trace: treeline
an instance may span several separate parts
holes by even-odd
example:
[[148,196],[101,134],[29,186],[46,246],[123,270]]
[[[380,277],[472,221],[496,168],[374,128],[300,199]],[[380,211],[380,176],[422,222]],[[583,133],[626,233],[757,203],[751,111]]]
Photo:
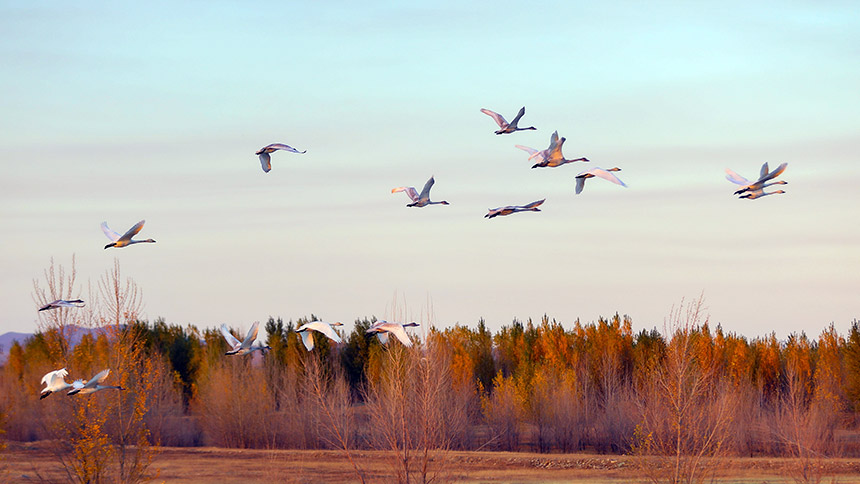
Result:
[[[289,448],[413,448],[488,449],[541,451],[670,452],[660,446],[661,438],[676,430],[672,419],[682,420],[693,446],[701,436],[713,435],[720,452],[746,456],[858,455],[857,425],[860,412],[860,322],[854,321],[846,335],[840,335],[831,324],[814,339],[797,333],[780,342],[774,335],[749,339],[682,314],[662,333],[655,329],[633,332],[631,319],[617,315],[591,323],[562,324],[545,316],[541,321],[512,322],[493,334],[483,320],[474,325],[427,330],[425,340],[407,349],[393,338],[385,347],[364,332],[376,319],[359,319],[338,346],[317,334],[315,351],[307,353],[294,329],[316,316],[288,322],[271,317],[265,325],[266,342],[272,349],[264,356],[226,357],[227,346],[219,330],[157,322],[134,321],[87,334],[73,349],[68,342],[68,329],[61,325],[38,333],[23,344],[14,343],[0,372],[0,403],[7,439],[25,441],[62,438],[51,421],[73,412],[85,397],[104,402],[131,398],[125,408],[139,412],[141,424],[133,435],[159,445]],[[124,392],[67,397],[61,393],[40,401],[41,376],[64,366],[73,378],[88,378],[106,367],[123,377]]]

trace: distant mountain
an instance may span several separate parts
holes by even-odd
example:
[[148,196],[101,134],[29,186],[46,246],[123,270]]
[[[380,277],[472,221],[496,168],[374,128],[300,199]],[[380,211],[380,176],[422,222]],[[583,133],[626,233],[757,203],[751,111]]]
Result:
[[[33,337],[34,333],[8,332],[0,335],[0,364],[5,363],[10,349],[14,341],[18,341],[22,346],[27,339]],[[71,331],[71,346],[74,347],[79,343],[85,334],[93,334],[98,332],[99,328],[86,328],[78,326],[72,326]]]
[[26,340],[34,335],[32,333],[8,332],[0,335],[0,364],[5,363],[9,351],[14,341],[18,341],[22,346]]

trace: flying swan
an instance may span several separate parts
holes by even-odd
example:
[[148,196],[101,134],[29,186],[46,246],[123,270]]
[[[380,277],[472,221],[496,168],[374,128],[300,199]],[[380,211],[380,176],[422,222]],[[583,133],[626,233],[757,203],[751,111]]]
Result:
[[121,236],[112,230],[107,226],[106,222],[102,222],[101,227],[104,233],[112,242],[104,246],[104,249],[115,247],[119,248],[138,243],[155,243],[156,241],[152,239],[138,240],[132,240],[132,237],[140,232],[144,225],[145,220],[141,220]]
[[100,384],[106,379],[110,372],[110,369],[105,369],[88,381],[82,380],[75,380],[72,384],[73,389],[66,394],[70,396],[78,393],[83,394],[88,394],[107,389],[114,389],[125,390],[120,386],[104,386]]
[[268,345],[253,345],[257,337],[258,331],[259,321],[255,321],[252,325],[247,334],[245,339],[241,342],[231,334],[226,324],[222,324],[221,329],[222,334],[231,349],[224,354],[226,355],[242,355],[249,354],[258,350],[264,352],[271,349]]
[[300,334],[303,343],[307,350],[310,351],[315,347],[312,331],[316,331],[321,333],[337,343],[341,343],[342,341],[340,337],[332,327],[333,326],[342,326],[341,322],[330,323],[319,321],[315,321],[304,324],[295,331]]
[[407,204],[407,207],[423,207],[428,205],[437,204],[449,205],[448,201],[440,201],[436,202],[430,201],[429,194],[430,190],[435,182],[434,177],[432,176],[425,184],[420,194],[416,190],[414,187],[410,186],[397,187],[392,189],[390,193],[405,192],[412,201],[414,203]]
[[71,387],[72,384],[65,382],[65,377],[69,375],[66,369],[62,367],[62,369],[53,371],[46,374],[42,377],[41,383],[43,383],[47,386],[41,390],[40,399],[44,399],[53,393],[61,391]]
[[280,143],[273,143],[262,148],[255,153],[259,156],[263,171],[267,173],[271,170],[271,161],[270,154],[278,150],[282,150],[300,154],[306,153],[306,151],[300,151],[288,145]]
[[522,206],[505,206],[492,209],[487,209],[490,211],[483,217],[488,218],[492,218],[498,216],[504,216],[519,212],[528,211],[532,211],[537,212],[541,211],[538,207],[544,203],[546,199],[542,199]]
[[624,187],[628,187],[618,178],[612,172],[622,171],[617,167],[606,169],[596,167],[592,169],[582,172],[576,176],[576,186],[575,190],[576,194],[580,194],[585,186],[585,181],[590,178],[599,177]]
[[408,347],[412,347],[412,342],[409,338],[404,328],[419,326],[418,323],[412,322],[404,324],[384,321],[385,320],[380,320],[369,327],[366,331],[367,335],[375,334],[383,345],[388,342],[388,335],[392,334],[404,345]]
[[65,300],[59,299],[46,304],[37,311],[42,311],[55,309],[63,307],[74,307],[79,308],[85,305],[84,301],[79,299],[71,300]]
[[528,130],[537,130],[534,126],[524,128],[520,128],[517,126],[519,121],[525,113],[525,107],[522,107],[515,118],[509,123],[505,119],[503,116],[491,110],[482,108],[480,111],[485,114],[493,118],[499,127],[500,129],[494,132],[496,135],[509,134],[517,131]]

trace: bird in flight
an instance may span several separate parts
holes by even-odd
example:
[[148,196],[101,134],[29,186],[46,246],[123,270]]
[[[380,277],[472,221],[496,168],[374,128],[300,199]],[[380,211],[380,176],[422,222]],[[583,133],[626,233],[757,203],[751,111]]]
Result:
[[559,139],[557,131],[554,131],[551,136],[549,148],[542,150],[536,150],[536,149],[521,145],[515,145],[516,148],[526,151],[530,155],[528,159],[530,161],[536,158],[539,163],[548,160],[549,155],[554,149],[557,144]]
[[152,239],[138,240],[132,240],[132,237],[140,232],[144,225],[145,220],[141,220],[121,236],[117,233],[113,231],[107,226],[106,222],[102,222],[101,227],[104,233],[112,242],[104,246],[104,249],[115,247],[119,248],[138,243],[155,243],[156,241]]
[[622,186],[627,187],[613,172],[621,171],[621,169],[616,167],[608,169],[604,169],[597,167],[580,173],[576,177],[576,188],[575,190],[576,194],[580,194],[585,186],[585,181],[590,178],[597,177],[601,178]]
[[532,211],[537,212],[541,211],[538,207],[544,203],[546,199],[542,199],[525,205],[505,206],[492,209],[487,209],[490,211],[483,217],[488,218],[492,218],[498,216],[504,216],[519,212],[528,211]]
[[382,344],[386,344],[388,341],[388,335],[393,334],[404,346],[411,347],[413,343],[409,338],[404,328],[419,326],[418,323],[412,322],[404,324],[380,320],[372,325],[366,330],[366,334],[369,335],[376,334]]
[[114,389],[125,390],[120,386],[104,386],[100,384],[106,379],[110,372],[110,369],[105,369],[88,381],[82,380],[77,380],[72,383],[72,389],[66,394],[70,396],[78,394],[88,394],[107,389]]
[[524,128],[518,127],[518,123],[525,113],[525,107],[522,107],[515,118],[509,123],[505,119],[503,116],[491,110],[482,108],[481,112],[493,118],[499,127],[500,129],[494,132],[496,135],[509,134],[516,131],[529,130],[536,130],[536,128],[532,126]]
[[296,329],[296,332],[300,334],[303,343],[307,350],[310,351],[315,347],[312,331],[316,331],[321,333],[337,343],[341,343],[341,339],[331,326],[342,326],[341,322],[330,323],[319,321],[314,321],[305,324]]
[[407,207],[423,207],[429,205],[436,204],[449,205],[448,201],[437,201],[439,202],[430,201],[429,194],[430,190],[435,182],[434,177],[432,176],[425,184],[422,190],[419,194],[415,188],[410,186],[397,187],[392,189],[390,193],[405,192],[412,201],[414,203],[407,204]]
[[40,399],[44,399],[53,393],[61,391],[71,387],[72,384],[65,382],[65,377],[69,375],[66,369],[62,367],[62,369],[53,371],[45,374],[40,382],[43,383],[47,386],[41,390]]
[[784,172],[788,163],[781,163],[773,172],[769,171],[768,163],[765,161],[760,170],[760,175],[757,181],[751,182],[744,177],[727,168],[726,171],[726,179],[742,187],[733,193],[742,196],[738,197],[753,200],[765,196],[775,194],[785,194],[784,190],[778,190],[771,192],[764,192],[764,188],[776,185],[784,185],[788,183],[783,180],[767,183],[768,181],[772,180]]
[[270,154],[278,150],[282,150],[300,154],[306,153],[306,151],[300,151],[288,145],[279,143],[273,143],[262,148],[255,153],[259,156],[263,171],[267,173],[271,170],[271,159]]
[[[531,168],[548,167],[556,167],[561,165],[578,161],[588,162],[591,161],[584,157],[573,159],[565,159],[562,153],[562,148],[566,138],[563,137],[559,138],[556,130],[551,138],[550,146],[547,149],[540,152],[532,153],[530,159],[540,154],[538,163],[534,164]],[[523,150],[526,147],[517,146]]]
[[231,349],[224,355],[243,355],[252,353],[258,350],[264,352],[264,350],[271,349],[268,345],[254,345],[258,333],[259,321],[255,321],[249,330],[244,341],[240,341],[231,334],[226,324],[222,324],[221,329],[222,334]]
[[71,300],[65,300],[59,299],[43,305],[38,311],[42,311],[55,309],[63,307],[82,307],[85,305],[84,301],[79,299]]

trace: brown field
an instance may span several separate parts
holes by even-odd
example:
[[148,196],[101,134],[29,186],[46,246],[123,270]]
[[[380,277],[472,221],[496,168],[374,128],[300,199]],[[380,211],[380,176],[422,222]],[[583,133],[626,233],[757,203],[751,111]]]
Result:
[[[358,481],[344,452],[311,450],[246,450],[203,447],[199,448],[162,448],[153,465],[160,472],[153,482],[193,484],[204,483],[351,483]],[[630,456],[582,454],[550,454],[495,452],[450,452],[437,482],[520,483],[551,483],[582,482],[595,484],[643,482],[642,474]],[[0,482],[64,482],[65,474],[50,450],[51,446],[44,442],[22,444],[11,442],[3,454]],[[790,474],[794,462],[788,459],[766,458],[729,458],[716,481],[726,483],[795,483]],[[375,451],[355,451],[353,455],[369,483],[390,482],[394,480],[390,453]],[[825,478],[820,482],[860,483],[860,459],[828,459],[822,461]]]

